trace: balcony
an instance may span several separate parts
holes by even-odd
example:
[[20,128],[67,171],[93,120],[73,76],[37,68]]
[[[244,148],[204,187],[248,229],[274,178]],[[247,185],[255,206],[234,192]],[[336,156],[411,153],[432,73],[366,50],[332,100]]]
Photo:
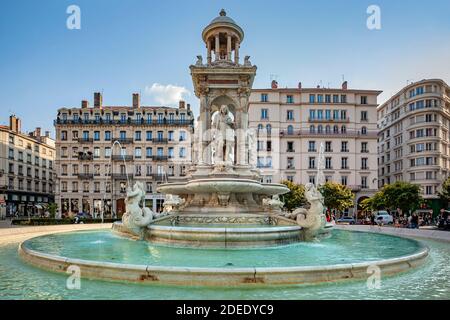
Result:
[[[112,174],[107,174],[108,177],[111,177],[116,180],[127,180],[127,174],[125,173],[114,173],[111,175]],[[131,179],[135,176],[131,173],[128,174],[128,179]]]
[[89,161],[93,160],[93,154],[90,152],[85,153],[83,152],[79,152],[78,154],[74,155],[74,158],[76,158],[80,161]]
[[331,123],[348,123],[350,122],[350,118],[340,119],[335,119],[329,118],[331,119],[321,118],[323,119],[313,118],[309,117],[308,120],[309,122],[316,123],[330,122]]
[[168,160],[168,156],[160,155],[155,155],[157,156],[152,156],[153,161],[166,161]]
[[361,190],[362,188],[362,186],[360,185],[348,185],[350,186],[346,186],[353,192],[357,192]]
[[286,130],[280,130],[280,137],[302,137],[300,136],[309,137],[333,137],[338,136],[342,138],[377,138],[377,131],[370,131],[365,134],[362,134],[361,131],[355,130],[351,130],[347,129],[343,134],[341,131],[337,132],[330,131],[328,132],[325,130],[320,133],[316,131],[312,132],[309,130],[294,130],[290,132]]
[[79,138],[77,139],[78,143],[82,144],[93,143],[93,138]]
[[147,125],[151,126],[156,125],[182,126],[193,125],[193,120],[186,120],[178,119],[180,120],[162,119],[150,119],[152,120],[147,119],[133,120],[130,117],[125,120],[115,119],[113,120],[109,119],[89,120],[85,120],[80,118],[77,120],[64,120],[59,118],[54,121],[54,125],[66,125],[68,124],[81,125],[85,124],[90,125]]
[[88,180],[93,179],[94,175],[95,174],[87,173],[79,173],[76,175],[79,179],[84,180]]
[[287,149],[286,152],[289,153],[295,153],[295,149]]
[[113,138],[111,142],[112,143],[113,143],[117,141],[121,144],[129,144],[133,143],[133,138]]
[[166,138],[156,138],[152,139],[153,144],[154,143],[161,144],[166,144],[168,143],[168,139]]
[[317,152],[317,149],[308,149],[308,152]]
[[351,152],[347,149],[341,149],[341,153],[348,153]]
[[361,153],[369,153],[369,150],[361,150]]
[[112,155],[111,158],[113,161],[131,161],[133,160],[133,156],[131,155]]

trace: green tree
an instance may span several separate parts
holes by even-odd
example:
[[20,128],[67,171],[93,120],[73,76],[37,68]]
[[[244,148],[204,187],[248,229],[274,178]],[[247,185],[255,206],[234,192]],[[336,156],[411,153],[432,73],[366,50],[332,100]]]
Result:
[[327,208],[331,210],[334,209],[342,212],[343,211],[353,206],[354,204],[354,195],[351,190],[347,187],[337,183],[331,182],[327,182],[327,183],[319,187],[319,190],[322,194],[324,198],[324,203]]
[[47,210],[48,210],[50,214],[50,218],[55,218],[58,207],[59,206],[55,203],[50,203],[49,205],[48,203]]
[[282,181],[282,184],[286,185],[290,190],[290,192],[284,195],[283,198],[285,204],[284,206],[287,210],[291,211],[302,206],[303,205],[307,203],[307,201],[304,194],[305,190],[303,185],[294,183],[286,180],[287,181]]
[[399,181],[392,184],[386,185],[382,188],[381,192],[383,193],[384,203],[386,207],[392,210],[401,209],[403,213],[407,213],[411,210],[412,211],[416,210],[421,204],[423,202],[423,198],[421,197],[420,186],[412,183]]
[[382,209],[386,207],[385,202],[384,193],[381,191],[376,192],[372,197],[365,199],[361,202],[361,206],[363,210],[377,210]]
[[442,184],[442,190],[439,194],[441,199],[442,200],[446,202],[450,201],[450,177],[448,177]]

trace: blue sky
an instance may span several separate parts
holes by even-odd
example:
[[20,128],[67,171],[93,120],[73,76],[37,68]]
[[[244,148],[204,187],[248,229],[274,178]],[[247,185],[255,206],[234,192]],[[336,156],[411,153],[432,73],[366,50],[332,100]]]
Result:
[[[200,32],[223,8],[245,30],[245,38],[241,48],[241,56],[250,55],[252,63],[258,66],[254,88],[268,87],[273,76],[284,87],[295,87],[300,80],[304,86],[314,87],[319,84],[339,88],[343,75],[351,88],[384,90],[380,103],[406,85],[407,81],[416,81],[426,78],[441,78],[450,83],[450,0],[436,0],[432,2],[398,0],[394,1],[369,0],[270,1],[260,0],[193,0],[189,1],[173,0],[2,0],[0,6],[0,123],[7,123],[9,114],[13,112],[22,117],[24,130],[31,130],[36,126],[52,130],[57,108],[64,106],[79,106],[82,99],[93,100],[93,91],[103,91],[105,105],[130,105],[132,92],[142,92],[142,105],[158,105],[163,101],[174,101],[175,93],[181,94],[197,110],[198,102],[193,93],[188,66],[195,62],[197,54],[206,55]],[[73,3],[81,8],[81,30],[66,29],[67,7]],[[366,27],[367,7],[374,4],[381,8],[381,30],[370,30]],[[185,87],[185,90],[169,90],[166,96],[147,90],[155,83],[165,86]]]

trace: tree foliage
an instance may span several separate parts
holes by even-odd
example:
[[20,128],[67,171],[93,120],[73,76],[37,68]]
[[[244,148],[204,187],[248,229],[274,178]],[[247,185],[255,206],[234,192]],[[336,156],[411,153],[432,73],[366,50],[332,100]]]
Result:
[[282,184],[286,185],[290,190],[290,192],[284,195],[284,201],[285,205],[284,206],[287,210],[291,211],[302,206],[303,205],[307,203],[307,201],[304,194],[305,190],[303,185],[294,183],[286,180],[287,181],[282,181]]
[[420,190],[420,186],[407,182],[397,182],[393,184],[386,185],[371,198],[363,200],[361,204],[364,209],[373,209],[371,210],[386,209],[395,210],[399,208],[405,213],[416,210],[423,201]]
[[58,207],[59,206],[55,203],[49,203],[47,207],[47,209],[50,215],[50,218],[55,218]]
[[442,190],[439,194],[441,199],[444,201],[450,201],[450,177],[449,177],[443,182],[442,186]]
[[327,208],[331,210],[335,209],[339,211],[343,211],[353,206],[354,204],[354,195],[351,190],[347,187],[338,183],[331,182],[327,182],[327,183],[319,187],[319,190],[322,194],[324,198],[324,203]]

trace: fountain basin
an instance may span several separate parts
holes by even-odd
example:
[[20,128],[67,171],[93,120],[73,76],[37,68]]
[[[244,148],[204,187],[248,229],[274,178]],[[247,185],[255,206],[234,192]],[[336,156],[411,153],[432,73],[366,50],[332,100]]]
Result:
[[[428,254],[428,248],[413,240],[389,236],[335,230],[332,238],[324,240],[322,244],[311,244],[303,243],[274,248],[246,250],[225,250],[173,248],[118,237],[106,232],[77,232],[33,238],[20,244],[19,253],[23,260],[38,267],[56,272],[66,273],[69,267],[75,265],[79,267],[83,278],[136,282],[150,284],[157,284],[205,286],[239,286],[306,284],[345,280],[367,279],[369,267],[378,266],[382,277],[410,270],[424,263]],[[350,239],[356,242],[347,243]]]

